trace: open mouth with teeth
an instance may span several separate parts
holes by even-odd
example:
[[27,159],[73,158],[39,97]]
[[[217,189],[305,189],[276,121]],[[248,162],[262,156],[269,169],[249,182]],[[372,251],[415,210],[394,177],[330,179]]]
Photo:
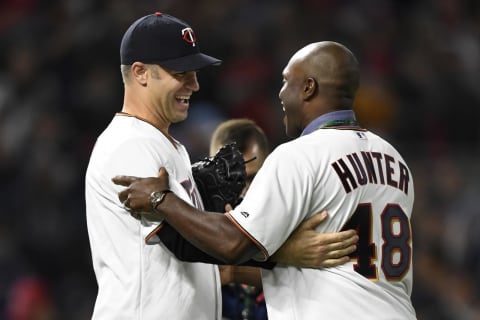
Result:
[[190,96],[176,96],[176,98],[175,96],[176,100],[182,103],[188,104],[189,102]]

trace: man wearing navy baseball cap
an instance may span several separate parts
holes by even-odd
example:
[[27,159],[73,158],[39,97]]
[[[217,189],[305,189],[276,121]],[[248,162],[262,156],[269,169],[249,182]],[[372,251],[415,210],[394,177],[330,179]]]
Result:
[[205,67],[220,64],[220,60],[202,53],[194,31],[186,22],[167,14],[157,12],[138,19],[125,31],[120,48],[121,71],[125,89],[123,107],[99,137],[92,152],[86,175],[86,214],[93,264],[98,286],[98,293],[92,318],[104,320],[113,319],[221,319],[221,304],[219,271],[217,265],[181,262],[161,244],[156,233],[162,226],[161,222],[142,219],[140,223],[131,217],[125,206],[118,199],[119,186],[114,185],[110,179],[122,171],[129,175],[146,176],[156,175],[160,167],[167,167],[172,176],[171,189],[193,205],[204,208],[191,173],[189,154],[183,145],[169,134],[170,124],[186,120],[192,94],[199,90],[196,71]]
[[137,20],[127,30],[122,40],[120,51],[121,63],[124,65],[130,65],[137,61],[145,63],[158,64],[163,67],[178,71],[186,71],[197,70],[210,65],[218,65],[222,61],[202,53],[201,54],[194,31],[187,23],[177,18],[167,14],[157,12],[154,14],[148,15]]

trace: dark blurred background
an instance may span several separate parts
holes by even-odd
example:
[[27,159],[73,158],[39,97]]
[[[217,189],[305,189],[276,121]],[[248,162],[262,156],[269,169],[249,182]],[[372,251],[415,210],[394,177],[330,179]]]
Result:
[[[210,135],[220,121],[233,117],[250,117],[265,129],[273,147],[285,141],[281,107],[277,95],[281,85],[281,71],[293,53],[309,42],[332,40],[343,43],[357,55],[362,68],[362,82],[355,109],[362,124],[395,144],[410,165],[416,185],[416,199],[413,219],[414,245],[414,276],[413,301],[420,319],[480,319],[480,163],[479,159],[480,111],[480,2],[476,0],[387,1],[319,0],[205,0],[201,1],[91,0],[1,0],[0,5],[0,223],[0,319],[17,320],[90,319],[97,288],[91,265],[84,206],[84,173],[95,139],[122,106],[123,90],[119,68],[119,45],[125,29],[139,17],[158,10],[183,18],[194,28],[202,51],[224,60],[222,67],[202,71],[198,76],[202,90],[193,96],[189,118],[172,129],[173,134],[190,149],[192,162],[207,154]],[[44,317],[26,317],[36,312]],[[17,316],[7,317],[7,310]]]

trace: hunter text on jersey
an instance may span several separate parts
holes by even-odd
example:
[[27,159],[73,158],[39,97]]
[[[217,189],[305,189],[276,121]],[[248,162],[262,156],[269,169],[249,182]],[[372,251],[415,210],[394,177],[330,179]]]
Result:
[[[344,157],[339,159],[331,164],[339,177],[347,194],[360,185],[362,186],[368,183],[381,184],[386,184],[399,189],[408,195],[408,186],[410,179],[409,172],[406,165],[400,161],[389,155],[376,152],[361,151],[361,156],[357,153],[348,154]],[[398,182],[393,178],[398,171]],[[348,167],[347,163],[351,164]],[[352,174],[352,169],[355,174]]]

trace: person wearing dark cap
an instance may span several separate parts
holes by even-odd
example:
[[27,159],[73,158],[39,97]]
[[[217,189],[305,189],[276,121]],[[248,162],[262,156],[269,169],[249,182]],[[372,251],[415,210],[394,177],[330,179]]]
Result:
[[[170,125],[187,119],[191,95],[198,91],[197,70],[219,64],[220,60],[202,53],[194,31],[187,23],[175,17],[162,13],[155,13],[138,19],[128,28],[122,40],[120,49],[121,71],[125,90],[122,110],[114,116],[111,122],[98,138],[90,157],[85,180],[86,215],[93,265],[98,285],[98,292],[92,319],[201,319],[209,320],[221,318],[220,276],[218,266],[214,264],[192,263],[181,262],[165,245],[161,236],[168,227],[157,220],[141,217],[140,223],[131,217],[127,203],[120,203],[116,194],[121,190],[110,179],[120,172],[138,176],[149,176],[157,173],[160,167],[165,167],[170,173],[171,190],[188,203],[200,209],[203,205],[192,175],[189,155],[185,147],[168,133]],[[320,255],[323,264],[335,265],[349,260],[345,255],[353,251],[356,240],[351,231],[323,238]],[[152,196],[153,205],[162,203],[165,193],[158,197]],[[292,249],[289,259],[296,254],[296,249]],[[303,246],[308,249],[308,243]]]
[[98,138],[92,152],[86,174],[86,215],[93,265],[98,285],[98,291],[92,319],[219,319],[221,310],[219,303],[219,275],[217,266],[197,263],[185,263],[178,260],[158,242],[157,232],[160,227],[159,223],[142,219],[140,223],[133,219],[117,197],[118,188],[111,182],[111,177],[123,170],[142,177],[156,173],[160,166],[166,166],[172,173],[173,190],[191,204],[201,207],[200,196],[192,181],[189,156],[184,146],[169,134],[170,124],[186,120],[192,94],[198,91],[197,70],[210,66],[220,64],[220,60],[202,53],[193,29],[185,22],[170,15],[158,12],[138,19],[125,31],[120,48],[121,72],[124,84],[124,98],[122,110],[114,116],[109,125]]

